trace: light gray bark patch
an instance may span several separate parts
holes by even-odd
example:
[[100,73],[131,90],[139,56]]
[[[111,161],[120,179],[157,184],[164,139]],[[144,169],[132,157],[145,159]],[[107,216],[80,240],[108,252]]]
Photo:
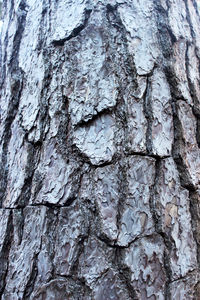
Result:
[[83,218],[86,217],[82,212],[80,207],[77,203],[68,208],[61,208],[59,213],[58,220],[56,232],[56,239],[54,245],[55,249],[54,265],[56,274],[62,276],[70,276],[74,267],[76,263],[79,258],[79,252],[80,248],[82,249],[84,241],[87,235],[88,230],[87,225],[87,220]]
[[9,61],[8,68],[11,75],[11,83],[10,87],[11,93],[9,101],[7,111],[7,115],[4,124],[4,134],[2,138],[3,142],[2,144],[1,163],[2,175],[0,185],[1,205],[4,198],[7,183],[8,169],[7,171],[8,163],[8,156],[7,158],[8,145],[11,138],[11,127],[17,113],[23,87],[23,79],[24,75],[22,70],[19,66],[19,51],[22,35],[25,28],[27,11],[26,10],[26,5],[25,1],[21,1],[18,7],[18,11],[16,23],[16,29],[13,33],[13,41],[10,59]]
[[66,297],[75,300],[79,298],[87,300],[86,299],[90,300],[92,298],[85,296],[84,295],[84,290],[81,284],[80,283],[69,278],[68,279],[64,278],[60,278],[54,279],[38,288],[34,294],[32,295],[30,299],[32,300],[53,299],[66,299]]
[[111,165],[109,166],[101,167],[96,169],[93,178],[94,178],[93,193],[91,196],[95,199],[95,201],[98,211],[100,226],[100,232],[97,232],[101,238],[105,238],[112,243],[116,241],[118,234],[117,220],[118,210],[118,206],[120,195],[120,190],[119,181],[118,177],[119,169],[118,165]]
[[126,288],[124,287],[117,274],[117,273],[110,269],[97,281],[95,290],[94,294],[94,298],[97,300],[105,300],[110,299],[123,300],[127,300],[131,299]]
[[[158,228],[159,232],[162,232],[166,239],[171,245],[171,249],[169,249],[169,255],[171,274],[173,280],[186,276],[190,272],[197,268],[197,251],[195,242],[192,231],[190,212],[189,194],[187,190],[182,189],[180,183],[179,174],[172,158],[168,158],[161,161],[159,177],[155,186],[154,203],[158,220]],[[185,250],[188,249],[187,258],[185,255]],[[187,219],[184,217],[187,213]]]
[[110,50],[109,40],[110,38],[106,29],[103,25],[106,21],[105,17],[101,9],[93,11],[87,26],[83,32],[78,36],[65,45],[66,59],[62,67],[64,74],[62,79],[63,91],[69,102],[69,112],[72,125],[77,125],[90,120],[95,116],[108,109],[112,109],[117,104],[118,89],[117,80],[112,62],[112,54]]
[[52,8],[55,8],[55,13],[52,17],[51,22],[52,36],[51,38],[53,45],[58,46],[62,46],[65,42],[78,35],[85,27],[87,23],[92,9],[88,9],[87,1],[64,1],[62,0],[57,3],[53,3]]
[[152,236],[146,237],[139,239],[132,244],[128,249],[124,250],[123,257],[123,264],[124,268],[128,268],[130,271],[130,280],[138,298],[145,299],[151,298],[164,300],[164,293],[166,278],[165,272],[163,267],[164,265],[164,244],[162,238],[159,236],[154,235]]
[[150,208],[150,199],[151,189],[154,183],[155,169],[155,161],[153,158],[137,156],[133,156],[128,158],[126,162],[127,170],[127,184],[126,199],[124,199],[123,212],[120,213],[121,217],[119,221],[119,233],[117,241],[117,244],[121,246],[127,246],[137,238],[143,236],[151,234],[154,232],[154,224],[151,213]]
[[109,115],[103,115],[90,123],[89,125],[78,127],[74,132],[74,143],[79,150],[89,158],[90,162],[94,165],[102,165],[100,164],[111,162],[112,159],[115,152],[114,136],[116,128],[115,127],[115,121],[113,117]]

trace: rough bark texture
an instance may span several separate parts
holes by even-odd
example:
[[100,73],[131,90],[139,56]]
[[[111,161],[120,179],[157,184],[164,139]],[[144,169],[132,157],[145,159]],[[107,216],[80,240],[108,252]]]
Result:
[[0,194],[1,199],[0,224],[0,299],[5,300],[60,300],[71,299],[120,300],[139,299],[143,300],[170,299],[179,300],[200,299],[200,144],[200,92],[199,85],[200,25],[196,2],[191,0],[101,0],[4,0],[4,23],[1,36],[1,58],[0,157],[1,161]]

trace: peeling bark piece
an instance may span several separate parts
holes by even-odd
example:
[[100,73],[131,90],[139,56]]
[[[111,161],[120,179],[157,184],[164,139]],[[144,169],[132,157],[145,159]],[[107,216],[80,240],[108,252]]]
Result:
[[96,286],[96,280],[102,276],[111,266],[110,260],[113,255],[113,249],[111,248],[106,247],[106,244],[105,244],[96,238],[91,236],[90,236],[87,241],[85,239],[84,244],[84,250],[79,259],[79,273],[78,271],[79,278],[84,279],[89,286],[95,288]]
[[9,265],[6,282],[4,293],[2,297],[3,300],[14,299],[22,300],[27,287],[31,277],[34,276],[34,272],[38,272],[35,269],[36,265],[37,257],[39,253],[41,245],[41,240],[43,228],[45,221],[47,207],[26,207],[24,210],[24,224],[23,231],[22,240],[20,245],[12,243],[9,256]]
[[160,156],[167,156],[171,154],[172,145],[173,141],[173,126],[172,111],[170,103],[171,96],[170,93],[170,88],[165,77],[164,73],[157,69],[153,72],[151,90],[152,112],[153,116],[151,132],[152,140],[152,154]]
[[[177,279],[184,276],[189,272],[197,268],[197,255],[196,244],[193,237],[191,223],[190,208],[188,191],[183,189],[180,185],[178,172],[175,164],[172,158],[161,161],[160,172],[157,183],[155,187],[155,205],[156,213],[158,216],[158,224],[160,224],[160,230],[166,235],[166,239],[170,242],[171,246],[169,250],[170,268],[171,266],[172,279]],[[187,257],[185,254],[187,251]]]
[[155,18],[153,12],[153,1],[151,1],[139,0],[139,1],[132,3],[128,6],[125,4],[120,5],[118,9],[122,22],[126,29],[128,42],[129,52],[132,55],[134,55],[134,60],[138,76],[139,75],[144,75],[150,73],[159,54],[159,51],[157,45],[156,27],[156,23]]
[[162,239],[157,235],[153,235],[155,236],[141,238],[133,243],[128,249],[124,250],[124,257],[123,262],[124,268],[127,268],[130,273],[130,280],[138,298],[146,300],[149,299],[154,299],[165,300],[165,289],[166,277],[164,269],[164,244]]
[[102,111],[107,109],[111,109],[116,105],[118,93],[117,79],[115,73],[116,71],[112,62],[112,58],[108,44],[109,42],[106,30],[102,30],[103,26],[106,22],[105,17],[99,8],[92,13],[87,26],[82,34],[66,45],[66,60],[63,66],[63,73],[68,75],[63,76],[62,84],[64,87],[64,92],[69,102],[69,112],[72,125],[77,125],[83,121],[86,122]]
[[121,246],[126,246],[136,238],[145,235],[154,233],[154,226],[152,216],[150,209],[150,205],[151,189],[154,183],[155,169],[155,160],[151,158],[138,156],[132,156],[127,161],[127,197],[125,201],[124,209],[121,215],[119,230],[119,234],[117,243]]
[[177,145],[175,155],[177,162],[180,156],[182,160],[180,165],[179,163],[178,166],[180,169],[181,178],[183,181],[184,185],[197,187],[200,182],[200,152],[199,148],[197,144],[196,135],[196,120],[193,114],[190,106],[186,103],[182,101],[177,101],[177,113],[180,124],[179,133],[178,131],[179,136],[179,140],[177,141]]
[[93,296],[95,300],[112,300],[110,299],[117,300],[126,300],[133,299],[129,297],[129,296],[126,288],[124,288],[117,275],[111,268],[107,273],[106,273],[97,281],[94,293],[94,296]]
[[53,42],[57,42],[65,40],[71,36],[75,30],[78,30],[79,28],[84,26],[84,23],[86,16],[85,17],[86,11],[86,5],[87,1],[79,0],[78,1],[74,0],[61,0],[58,2],[53,2],[52,8],[54,12],[55,13],[51,15],[51,31],[52,29],[51,37],[51,41]]
[[85,221],[83,215],[81,214],[81,210],[78,205],[74,205],[68,208],[66,207],[61,208],[58,220],[57,231],[57,235],[55,243],[55,257],[54,259],[55,271],[57,275],[66,275],[64,276],[70,275],[71,268],[72,268],[78,258],[80,248],[84,238],[87,232],[87,220],[85,215]]
[[127,123],[128,123],[126,136],[127,142],[127,149],[128,153],[135,152],[145,153],[146,151],[146,141],[147,121],[144,112],[144,106],[142,101],[136,101],[135,98],[129,98],[127,102]]
[[115,152],[114,140],[115,124],[113,117],[109,115],[102,115],[102,116],[87,124],[82,126],[75,130],[74,135],[74,143],[80,151],[88,157],[90,161],[93,165],[99,165],[110,162]]
[[117,222],[118,207],[119,195],[119,187],[118,174],[119,170],[117,166],[110,165],[112,166],[108,166],[101,168],[97,168],[94,174],[94,188],[93,186],[94,192],[93,197],[95,197],[95,201],[97,204],[99,212],[99,217],[101,226],[100,231],[100,236],[105,237],[111,241],[115,241],[117,237],[118,233]]
[[172,299],[191,300],[198,300],[200,295],[199,292],[200,291],[198,282],[200,281],[199,274],[196,272],[195,272],[191,274],[182,279],[170,283],[169,288],[169,297],[166,299]]

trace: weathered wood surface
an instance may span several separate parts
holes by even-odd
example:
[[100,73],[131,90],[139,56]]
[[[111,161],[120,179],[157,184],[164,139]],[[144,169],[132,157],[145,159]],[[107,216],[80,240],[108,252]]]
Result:
[[5,300],[45,299],[50,300],[80,299],[89,300],[169,299],[179,300],[200,299],[200,275],[199,271],[200,251],[200,92],[199,84],[200,32],[199,14],[194,0],[112,0],[108,1],[76,0],[5,0],[4,5],[4,23],[1,36],[0,158],[1,162],[0,193],[1,200],[0,221],[0,299]]

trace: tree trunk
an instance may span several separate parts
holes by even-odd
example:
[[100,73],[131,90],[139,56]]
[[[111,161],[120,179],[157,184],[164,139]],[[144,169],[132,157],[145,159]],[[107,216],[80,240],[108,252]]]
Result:
[[51,300],[80,299],[89,300],[170,299],[179,300],[200,299],[200,188],[200,81],[199,77],[200,41],[200,25],[197,4],[191,0],[101,0],[5,0],[3,5],[4,19],[1,36],[1,66],[0,149],[1,167],[0,190],[1,203],[0,216],[0,299],[5,300]]

